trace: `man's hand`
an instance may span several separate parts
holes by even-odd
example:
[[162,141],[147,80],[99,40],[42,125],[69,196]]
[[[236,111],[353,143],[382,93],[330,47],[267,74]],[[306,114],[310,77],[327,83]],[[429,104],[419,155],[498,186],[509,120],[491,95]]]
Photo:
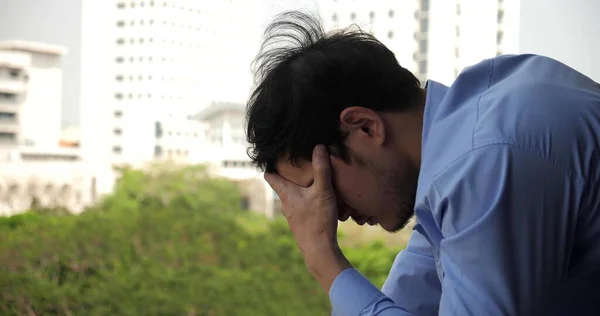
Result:
[[343,255],[337,243],[338,212],[336,199],[331,180],[331,172],[330,157],[324,145],[319,145],[314,148],[312,162],[314,182],[310,187],[304,188],[284,179],[277,174],[265,173],[265,179],[280,197],[283,205],[283,213],[303,255],[309,270],[327,292],[338,274],[351,266],[348,261]]

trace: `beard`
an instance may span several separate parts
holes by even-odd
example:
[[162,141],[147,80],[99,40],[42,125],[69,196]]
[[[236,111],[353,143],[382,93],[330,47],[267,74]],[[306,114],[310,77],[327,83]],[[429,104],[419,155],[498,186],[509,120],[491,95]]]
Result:
[[351,161],[361,168],[364,168],[373,174],[378,181],[380,190],[384,193],[384,199],[390,201],[394,208],[389,210],[381,210],[391,215],[384,225],[379,224],[383,229],[391,233],[395,233],[405,228],[408,223],[414,215],[419,168],[413,166],[405,159],[399,159],[397,164],[388,170],[384,169],[377,164],[362,158],[355,152],[350,149],[349,154]]
[[[394,201],[393,205],[397,206],[394,213],[395,221],[393,226],[384,228],[387,232],[394,233],[404,229],[414,215],[414,211],[416,198],[416,192],[418,177],[418,172],[416,172],[410,168],[405,168],[401,171],[396,169],[397,172],[389,172],[385,177],[385,184],[384,191],[390,200]],[[404,176],[399,177],[400,173]]]
[[380,225],[383,229],[391,233],[395,233],[405,228],[414,215],[415,204],[419,170],[410,165],[407,161],[401,161],[389,170],[385,170],[375,164],[356,157],[353,158],[358,159],[359,164],[373,173],[376,178],[380,179],[379,184],[381,192],[383,192],[386,200],[390,201],[394,208],[389,210],[382,210],[391,215],[385,226],[380,223]]

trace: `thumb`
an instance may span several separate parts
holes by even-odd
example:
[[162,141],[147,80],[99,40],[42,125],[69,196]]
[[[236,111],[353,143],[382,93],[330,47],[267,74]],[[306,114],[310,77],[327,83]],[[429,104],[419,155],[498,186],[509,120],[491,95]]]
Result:
[[324,191],[332,191],[331,174],[331,161],[327,149],[324,145],[316,145],[313,151],[312,165],[313,169],[314,185],[317,189]]

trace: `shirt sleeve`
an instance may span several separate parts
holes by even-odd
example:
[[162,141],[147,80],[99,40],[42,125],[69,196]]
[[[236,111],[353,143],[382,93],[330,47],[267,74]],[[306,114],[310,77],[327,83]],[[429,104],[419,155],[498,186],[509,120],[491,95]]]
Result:
[[441,286],[435,270],[435,265],[428,241],[418,231],[414,231],[405,250],[401,251],[396,258],[389,275],[383,287],[383,292],[379,290],[355,269],[348,269],[342,272],[335,280],[330,291],[330,298],[334,316],[367,315],[387,316],[392,315],[426,315],[437,315],[439,303]]
[[435,177],[430,203],[436,206],[432,211],[444,237],[440,243],[440,254],[443,273],[440,315],[545,315],[544,305],[550,306],[552,294],[566,277],[571,249],[574,239],[578,211],[581,207],[582,186],[581,181],[557,163],[550,161],[531,151],[508,145],[491,145],[474,150],[461,158]]

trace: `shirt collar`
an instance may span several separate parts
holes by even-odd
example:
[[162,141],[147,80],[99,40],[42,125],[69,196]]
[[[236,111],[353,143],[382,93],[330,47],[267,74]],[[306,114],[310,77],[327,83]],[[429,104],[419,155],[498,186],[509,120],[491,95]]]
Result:
[[433,122],[440,105],[441,104],[449,89],[449,87],[442,84],[438,82],[431,80],[427,80],[425,85],[426,93],[426,98],[423,119],[422,144],[422,148],[425,148],[425,144],[431,125]]

